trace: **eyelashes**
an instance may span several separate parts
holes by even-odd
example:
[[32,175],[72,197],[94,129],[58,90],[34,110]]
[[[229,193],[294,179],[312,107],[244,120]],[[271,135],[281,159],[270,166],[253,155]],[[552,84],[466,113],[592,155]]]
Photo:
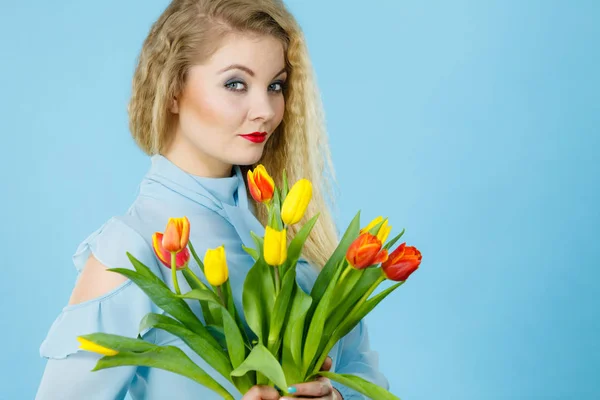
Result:
[[[239,93],[246,92],[248,89],[246,83],[241,80],[237,79],[233,80],[227,82],[224,87],[228,90]],[[286,82],[281,80],[274,82],[269,86],[268,91],[275,93],[280,93],[284,91],[286,87]]]

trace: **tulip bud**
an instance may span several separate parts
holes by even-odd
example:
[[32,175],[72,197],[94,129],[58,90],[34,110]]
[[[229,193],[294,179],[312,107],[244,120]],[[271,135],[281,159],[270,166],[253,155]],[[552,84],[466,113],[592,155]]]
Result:
[[283,203],[281,213],[281,217],[283,222],[288,225],[293,225],[301,220],[305,213],[312,196],[312,183],[306,179],[301,179],[294,184],[290,190]]
[[360,234],[368,232],[383,221],[376,233],[376,235],[383,244],[387,239],[391,231],[392,227],[391,225],[388,225],[388,220],[386,217],[385,221],[382,216],[379,216],[374,219],[365,227],[360,230]]
[[387,279],[395,281],[405,281],[419,266],[421,262],[422,256],[419,250],[412,246],[405,246],[405,243],[403,243],[391,253],[387,261],[382,264],[382,270]]
[[189,240],[190,226],[189,220],[185,217],[181,218],[169,218],[162,240],[162,247],[172,253],[177,253],[183,250],[187,245]]
[[224,245],[223,245],[213,249],[207,249],[204,259],[204,273],[209,283],[214,286],[220,286],[228,280],[228,268],[226,260],[226,255]]
[[278,266],[283,264],[287,258],[287,244],[286,229],[278,231],[268,226],[266,228],[264,242],[264,257],[267,264],[274,266]]
[[357,269],[363,269],[376,264],[386,261],[388,257],[387,249],[382,249],[382,243],[375,235],[365,232],[352,242],[347,251],[346,258],[351,266]]
[[249,190],[252,197],[258,202],[266,202],[272,199],[275,187],[274,181],[268,173],[263,165],[259,164],[253,171],[248,170],[247,177]]
[[381,216],[377,216],[379,217],[374,218],[368,225],[360,230],[360,234],[362,234],[369,231],[378,224],[383,221],[383,217]]
[[392,227],[391,225],[388,225],[388,220],[387,217],[381,226],[377,234],[377,238],[381,241],[382,245],[386,241],[391,231]]
[[76,338],[80,343],[80,349],[87,351],[92,352],[103,355],[110,356],[118,355],[118,351],[108,348],[99,345],[81,337]]
[[[159,232],[154,232],[152,239],[152,246],[155,253],[157,257],[167,268],[171,268],[171,253],[162,246],[163,234]],[[181,251],[176,254],[176,269],[182,269],[186,268],[190,259],[190,253],[187,247]]]

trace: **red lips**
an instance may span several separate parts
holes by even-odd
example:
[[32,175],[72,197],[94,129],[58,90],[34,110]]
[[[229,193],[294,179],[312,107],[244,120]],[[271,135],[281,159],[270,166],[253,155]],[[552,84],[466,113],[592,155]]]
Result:
[[252,133],[241,135],[240,136],[252,142],[257,143],[261,143],[265,141],[267,136],[267,132],[252,132]]

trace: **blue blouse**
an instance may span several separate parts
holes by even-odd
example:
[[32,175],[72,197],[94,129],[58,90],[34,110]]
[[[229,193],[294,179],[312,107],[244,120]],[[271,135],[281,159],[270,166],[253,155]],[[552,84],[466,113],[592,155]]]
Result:
[[[91,254],[109,268],[133,268],[126,255],[129,251],[173,289],[170,271],[157,261],[151,246],[152,233],[163,230],[169,217],[187,216],[191,224],[190,240],[201,257],[209,249],[225,244],[230,271],[229,276],[235,303],[239,311],[243,309],[241,295],[246,274],[253,264],[252,259],[241,246],[255,247],[249,231],[264,235],[264,228],[256,218],[247,194],[241,170],[236,166],[234,175],[226,178],[208,178],[195,176],[185,172],[161,155],[154,155],[150,169],[141,182],[138,195],[130,208],[124,215],[113,217],[81,243],[72,258],[75,266],[80,272]],[[126,366],[91,372],[101,355],[80,350],[76,337],[87,333],[104,332],[122,335],[134,338],[140,333],[144,339],[159,345],[175,345],[184,351],[191,359],[212,376],[236,398],[243,397],[232,384],[213,369],[177,337],[158,329],[138,332],[139,323],[148,312],[163,313],[132,281],[128,280],[117,288],[95,299],[64,307],[52,325],[40,349],[41,356],[48,359],[36,398],[40,400],[71,399],[101,400],[124,399],[162,399],[175,398],[179,400],[220,399],[219,395],[189,379],[157,368]],[[333,361],[332,372],[355,374],[388,389],[388,381],[378,369],[378,354],[370,348],[366,325],[362,321],[356,328],[338,342],[329,354]],[[302,259],[297,266],[297,281],[304,291],[309,292],[319,272]],[[366,397],[336,382],[331,382],[346,399],[366,399]],[[202,272],[192,259],[189,267],[206,282]],[[198,302],[189,302],[191,308],[202,320],[202,314]],[[182,275],[178,280],[182,291],[191,290]]]

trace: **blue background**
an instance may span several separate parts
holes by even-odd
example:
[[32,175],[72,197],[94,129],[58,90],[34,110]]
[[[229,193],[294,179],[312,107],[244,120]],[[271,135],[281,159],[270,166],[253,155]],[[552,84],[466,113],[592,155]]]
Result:
[[[467,1],[439,2],[287,0],[306,33],[325,104],[332,151],[339,182],[339,224],[344,228],[359,208],[366,220],[380,214],[389,216],[396,231],[406,227],[405,239],[423,251],[423,265],[407,282],[368,317],[373,346],[380,351],[381,366],[390,379],[392,392],[405,399],[583,399],[600,398],[600,335],[598,241],[600,190],[600,61],[600,4],[596,1]],[[79,242],[111,216],[123,212],[133,200],[137,185],[150,164],[128,134],[126,107],[135,60],[148,29],[168,3],[164,1],[38,2],[3,2],[0,14],[1,65],[0,74],[3,155],[0,159],[2,244],[0,395],[2,399],[33,399],[44,365],[37,351],[52,321],[68,300],[76,275],[70,258]]]

